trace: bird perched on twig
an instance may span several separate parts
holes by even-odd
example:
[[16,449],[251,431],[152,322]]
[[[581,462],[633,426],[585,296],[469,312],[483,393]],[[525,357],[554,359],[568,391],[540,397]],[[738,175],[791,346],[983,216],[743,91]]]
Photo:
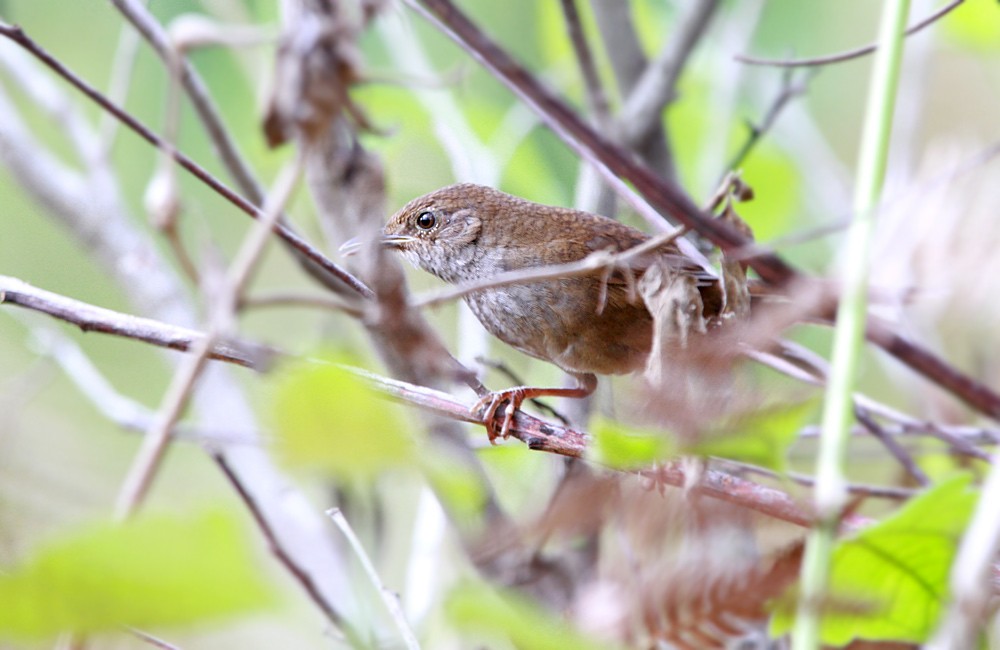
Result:
[[[638,288],[651,266],[658,268],[658,284],[666,278],[684,278],[693,289],[679,309],[707,319],[717,316],[725,303],[719,279],[680,252],[673,240],[637,254],[610,257],[612,263],[601,268],[587,268],[581,261],[598,252],[623,253],[649,242],[649,236],[615,220],[578,210],[537,204],[481,185],[456,183],[412,200],[395,214],[383,229],[382,244],[401,252],[413,264],[447,282],[458,285],[482,281],[506,272],[581,262],[572,275],[491,286],[467,294],[462,297],[488,332],[527,355],[555,364],[578,380],[575,388],[516,387],[490,393],[478,400],[473,412],[481,411],[491,442],[508,434],[514,413],[524,399],[545,396],[586,397],[597,388],[597,374],[625,374],[644,368],[654,344],[654,316]],[[495,427],[498,408],[507,403],[499,434]]]

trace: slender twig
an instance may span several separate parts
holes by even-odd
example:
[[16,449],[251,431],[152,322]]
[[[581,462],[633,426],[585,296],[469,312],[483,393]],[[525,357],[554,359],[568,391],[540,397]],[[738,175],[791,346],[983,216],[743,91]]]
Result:
[[[0,275],[0,304],[11,304],[42,312],[76,326],[85,332],[97,332],[136,340],[162,347],[189,352],[204,340],[204,335],[194,330],[166,324],[160,321],[120,313],[37,288],[15,278]],[[225,361],[246,367],[261,370],[266,369],[278,354],[276,349],[249,343],[220,340],[214,343],[208,353],[209,358]]]
[[309,573],[297,563],[295,559],[285,548],[265,515],[250,492],[222,454],[212,453],[211,455],[216,464],[233,487],[249,511],[267,543],[270,550],[275,557],[302,587],[311,600],[317,605],[331,623],[348,635],[355,634],[350,625],[334,604],[327,599]]
[[[878,44],[872,44],[835,54],[804,59],[786,60],[776,60],[760,58],[746,55],[735,55],[734,59],[742,63],[753,65],[793,68],[800,67],[819,66],[847,61],[873,53],[877,50]],[[906,30],[905,35],[910,36],[924,29],[939,20],[962,4],[965,0],[953,0],[951,2],[910,27]]]
[[576,0],[560,0],[561,5],[569,36],[584,84],[585,94],[589,110],[594,117],[595,122],[602,128],[607,128],[611,125],[609,106],[607,95],[600,80],[592,51],[585,35]]
[[[142,138],[156,147],[163,147],[163,141],[148,128],[128,113],[111,102],[98,91],[71,71],[26,35],[19,27],[0,23],[0,35],[7,37],[25,49]],[[280,238],[326,273],[342,282],[363,297],[370,298],[373,294],[367,286],[345,270],[336,265],[286,225],[279,223],[273,227]],[[261,211],[254,205],[233,191],[184,154],[174,151],[173,155],[178,164],[246,214],[256,219],[260,217]]]
[[382,601],[399,631],[405,647],[411,650],[419,650],[420,645],[400,605],[398,596],[385,587],[363,545],[342,513],[338,508],[331,508],[326,513],[340,530],[353,550],[369,580],[378,592]]
[[[780,473],[747,463],[725,459],[712,459],[712,463],[718,463],[724,467],[731,467],[736,470],[770,478],[778,480],[786,479],[807,487],[816,486],[814,477],[795,472],[788,472]],[[919,490],[886,486],[851,483],[847,486],[849,493],[853,495],[894,500],[907,500],[919,494]]]
[[116,519],[123,520],[130,518],[142,502],[158,469],[170,439],[171,432],[187,403],[196,382],[207,362],[211,348],[229,327],[241,295],[266,245],[286,203],[289,199],[301,173],[304,153],[300,147],[299,153],[279,177],[274,192],[269,195],[262,215],[245,239],[231,266],[224,285],[216,296],[208,331],[175,374],[163,399],[155,421],[148,430],[141,447],[122,485],[116,505]]
[[163,650],[182,650],[181,647],[170,643],[162,639],[137,628],[131,627],[127,627],[128,631],[144,642],[150,645]]
[[854,413],[859,422],[881,443],[900,464],[909,475],[921,486],[929,485],[930,481],[926,474],[917,464],[905,448],[897,442],[893,436],[889,435],[867,410],[855,405]]
[[809,83],[817,72],[811,71],[798,81],[794,80],[794,71],[790,71],[782,76],[782,83],[778,93],[760,121],[756,124],[748,122],[749,132],[747,138],[731,160],[724,171],[723,175],[740,167],[754,148],[771,129],[782,111],[794,98],[805,94]]
[[650,136],[654,125],[661,123],[663,110],[673,101],[681,74],[696,46],[701,40],[720,3],[716,0],[701,0],[687,5],[687,13],[678,19],[677,34],[672,34],[657,57],[649,63],[627,99],[616,121],[624,142],[629,146],[635,146]]
[[416,299],[412,305],[420,308],[437,306],[482,290],[545,280],[588,275],[598,270],[612,268],[638,256],[674,242],[687,231],[684,227],[649,239],[638,245],[624,251],[613,253],[605,250],[593,252],[581,260],[562,264],[531,267],[504,272],[493,276],[443,289]]
[[[973,443],[986,444],[996,444],[1000,438],[1000,431],[976,427],[951,427],[912,417],[860,393],[853,393],[854,408],[864,410],[885,419],[895,422],[895,434],[925,433],[947,443],[955,453],[983,460],[990,458],[987,453],[975,447]],[[828,363],[822,357],[798,344],[783,339],[780,343],[781,352],[784,358],[759,350],[743,350],[747,357],[803,382],[819,386],[825,385],[829,371]],[[882,426],[883,432],[894,433],[891,429]]]
[[[249,166],[239,152],[234,140],[230,135],[201,78],[189,63],[185,61],[181,65],[182,71],[181,82],[223,163],[232,176],[237,185],[253,204],[260,205],[264,198],[262,188],[254,176]],[[170,50],[170,38],[149,10],[138,0],[111,0],[112,3],[150,44],[161,57],[166,61]]]
[[[153,421],[155,413],[144,405],[118,392],[90,359],[76,343],[55,329],[31,324],[31,346],[37,352],[53,360],[82,395],[108,420],[125,430],[144,432]],[[267,439],[260,431],[209,430],[184,424],[177,424],[174,433],[175,438],[217,445],[249,445],[258,446]]]
[[244,297],[240,303],[240,308],[301,307],[305,307],[322,309],[344,313],[354,318],[361,318],[364,313],[361,309],[345,304],[341,301],[328,296],[302,293],[284,292],[258,294]]

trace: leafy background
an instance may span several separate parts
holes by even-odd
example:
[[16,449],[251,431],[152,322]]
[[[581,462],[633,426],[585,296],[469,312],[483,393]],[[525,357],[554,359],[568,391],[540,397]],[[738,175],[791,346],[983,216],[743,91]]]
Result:
[[[171,375],[160,354],[137,343],[77,331],[13,309],[0,313],[0,575],[6,577],[40,549],[77,539],[77,528],[108,517],[115,493],[138,445],[138,437],[108,421],[41,351],[52,328],[73,340],[119,392],[155,409]],[[452,100],[474,136],[483,142],[481,180],[540,202],[572,206],[579,161],[467,55],[401,6],[388,11],[405,15],[429,57],[425,76],[402,70],[382,27],[365,32],[360,45],[372,80],[355,90],[355,98],[384,133],[365,135],[362,143],[380,156],[387,180],[389,209],[457,177],[422,97]],[[774,1],[727,2],[682,79],[679,98],[664,117],[674,139],[682,184],[700,202],[710,195],[729,158],[782,84],[779,70],[741,66],[732,55],[747,52],[768,56],[823,54],[873,40],[879,3]],[[904,211],[921,202],[921,188],[942,176],[942,159],[966,159],[1000,139],[995,107],[1000,103],[1000,12],[990,0],[971,0],[941,23],[908,41],[889,186]],[[774,241],[846,218],[870,58],[823,68],[742,167],[757,199],[740,209],[761,242]],[[329,643],[310,605],[271,559],[232,491],[196,444],[174,444],[146,508],[204,529],[189,513],[225,510],[219,538],[208,539],[198,553],[227,555],[214,547],[237,529],[247,560],[234,582],[263,578],[271,595],[234,618],[200,620],[214,611],[197,611],[168,633],[182,647],[313,647]],[[357,477],[345,487],[362,505],[386,508],[391,533],[378,537],[362,513],[354,523],[366,540],[381,539],[375,554],[381,577],[411,603],[430,597],[433,605],[419,627],[428,647],[460,647],[484,631],[481,626],[462,642],[454,614],[490,597],[461,591],[449,608],[441,594],[470,571],[447,536],[439,542],[441,569],[430,586],[412,583],[412,521],[427,474],[452,485],[444,492],[476,509],[474,483],[437,466],[417,473],[415,457],[402,456],[375,481]],[[0,273],[94,304],[129,312],[128,300],[72,238],[0,167]],[[123,21],[108,3],[4,0],[0,12],[96,86],[106,87]],[[272,178],[291,152],[266,148],[258,126],[274,49],[268,44],[235,52],[214,48],[191,55],[243,151],[263,179]],[[556,1],[466,2],[473,18],[575,105],[583,106],[583,92]],[[306,355],[321,349],[351,349],[359,365],[379,370],[360,329],[343,316],[302,309],[252,311],[240,321],[243,334]],[[960,309],[928,311],[915,328],[959,365],[987,379],[1000,378],[985,332],[995,316],[985,287],[974,285]],[[506,507],[527,517],[553,485],[560,462],[510,444],[480,452]],[[202,185],[182,175],[185,241],[197,257],[215,246],[220,256],[232,255],[249,222]],[[956,421],[974,421],[954,404],[873,357],[866,363],[862,389],[901,408]],[[297,391],[289,373],[260,376],[242,370],[238,375],[265,428],[305,405],[331,378]],[[239,23],[276,25],[278,10],[272,2],[153,0],[149,8],[165,23],[192,11]],[[167,77],[159,60],[140,44],[126,108],[156,130],[162,125]],[[156,164],[156,151],[128,133],[121,133],[111,154],[129,205],[141,224],[143,192]],[[76,164],[58,122],[36,111],[6,74],[2,84],[39,140],[65,162]],[[679,11],[673,2],[633,0],[633,10],[647,53],[659,50]],[[839,238],[835,235],[780,245],[788,260],[815,273],[831,272]],[[311,286],[285,255],[273,249],[255,282],[255,291]],[[859,444],[855,479],[892,483],[900,471],[878,446]],[[225,175],[189,109],[184,108],[179,147],[221,177]],[[327,501],[329,474],[299,462],[289,450],[295,481],[321,510]],[[489,352],[541,384],[559,380],[556,371],[493,345]],[[429,314],[453,350],[462,350],[468,337],[452,306]],[[910,271],[914,277],[933,277],[953,292],[962,279],[944,268],[963,251],[945,250],[943,267]],[[292,218],[313,240],[321,241],[310,200],[300,195]],[[955,467],[930,444],[920,460],[936,476]],[[138,639],[113,633],[95,638],[95,647],[142,647]],[[805,327],[795,336],[825,353],[828,332]],[[812,449],[807,441],[792,449],[793,466],[809,469]],[[417,290],[436,286],[433,280],[413,272],[410,283]],[[82,112],[96,123],[106,118],[86,103]],[[916,1],[913,15],[925,15],[932,3]],[[601,51],[598,64],[606,78],[612,73]],[[586,25],[594,32],[587,3],[581,3]],[[893,262],[892,239],[879,250]],[[957,226],[978,234],[982,221]],[[76,93],[54,81],[73,101]]]

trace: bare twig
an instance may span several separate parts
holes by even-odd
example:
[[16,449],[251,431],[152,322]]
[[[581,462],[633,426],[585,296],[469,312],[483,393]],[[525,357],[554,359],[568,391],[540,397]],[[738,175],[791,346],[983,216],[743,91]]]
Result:
[[816,72],[812,71],[798,81],[794,80],[793,71],[789,72],[782,76],[782,82],[779,92],[758,124],[748,123],[749,131],[748,137],[729,163],[723,174],[727,173],[738,168],[764,136],[773,126],[782,110],[795,98],[805,93],[809,83]]
[[871,415],[866,409],[855,405],[854,413],[857,419],[890,453],[900,464],[909,475],[921,486],[926,486],[930,484],[929,478],[919,467],[909,453],[890,435],[884,429]]
[[163,399],[155,421],[148,430],[141,447],[123,483],[116,505],[116,519],[123,520],[130,518],[142,502],[159,466],[170,439],[171,432],[188,401],[196,380],[207,363],[211,348],[229,327],[239,299],[261,255],[274,227],[300,176],[304,155],[300,149],[299,155],[284,171],[276,183],[275,191],[269,196],[262,215],[246,238],[231,266],[224,285],[216,297],[208,331],[175,375]]
[[580,69],[581,76],[583,80],[588,107],[596,122],[601,128],[608,128],[611,124],[608,99],[600,80],[592,52],[583,29],[577,5],[576,0],[560,0],[567,27],[567,31]]
[[310,574],[298,564],[292,554],[288,552],[280,541],[267,518],[258,505],[252,494],[247,490],[239,476],[232,468],[223,454],[212,453],[212,458],[235,490],[251,514],[258,528],[263,535],[273,555],[303,588],[309,597],[314,602],[330,621],[346,634],[356,636],[351,627],[338,610],[336,606],[325,597]]
[[170,643],[162,639],[137,628],[131,627],[127,627],[128,631],[138,638],[151,646],[165,650],[182,650],[181,647]]
[[[815,479],[810,476],[794,472],[787,472],[780,474],[771,470],[746,463],[724,459],[719,460],[713,459],[713,462],[720,462],[724,467],[731,466],[736,470],[779,480],[786,479],[807,487],[814,487]],[[847,486],[848,493],[859,496],[897,500],[906,500],[918,495],[919,491],[913,489],[852,483]]]
[[[878,49],[876,43],[866,46],[835,54],[804,59],[786,60],[778,60],[766,59],[745,55],[735,55],[734,59],[745,64],[788,68],[799,67],[819,66],[847,61],[873,53]],[[939,20],[962,4],[965,0],[954,0],[907,29],[905,33],[908,36],[915,34]]]
[[305,307],[322,309],[344,313],[354,318],[361,318],[364,312],[360,309],[345,304],[340,300],[323,295],[287,292],[260,294],[244,297],[240,303],[240,308],[299,307]]
[[493,276],[443,289],[413,301],[416,307],[431,307],[455,300],[475,292],[487,289],[551,279],[565,278],[592,274],[597,270],[610,268],[675,241],[687,231],[684,227],[651,238],[632,248],[616,253],[605,251],[597,251],[578,261],[555,265],[532,267],[504,272]]
[[[83,332],[97,332],[136,340],[162,347],[184,351],[189,351],[204,341],[204,335],[194,330],[166,324],[160,321],[124,314],[103,308],[34,287],[20,280],[7,276],[0,276],[0,304],[6,303],[41,312],[79,327]],[[259,370],[266,369],[278,354],[275,349],[254,344],[230,342],[220,340],[213,343],[207,357]]]
[[718,0],[700,0],[687,5],[687,13],[678,19],[676,33],[671,35],[663,49],[654,60],[650,62],[627,99],[616,121],[624,142],[627,146],[634,147],[650,136],[653,127],[661,122],[663,110],[673,101],[681,74],[689,58],[704,34],[719,5]]
[[[264,199],[262,188],[239,152],[234,140],[229,134],[201,78],[185,60],[181,65],[181,82],[221,159],[243,193],[247,195],[253,204],[260,205]],[[140,0],[111,0],[113,5],[125,16],[163,59],[167,62],[171,48],[169,36]]]
[[[76,343],[55,329],[34,324],[31,330],[31,344],[36,351],[54,360],[77,389],[105,418],[126,430],[144,432],[154,419],[155,413],[142,404],[118,392]],[[174,430],[175,438],[216,445],[260,445],[265,437],[258,431],[235,431],[231,428],[211,431],[204,428],[179,423]]]
[[379,592],[381,599],[399,631],[405,647],[411,650],[419,650],[420,646],[416,637],[400,606],[398,596],[385,587],[365,549],[340,509],[334,508],[327,510],[327,514],[345,537],[359,560],[365,573],[374,587]]

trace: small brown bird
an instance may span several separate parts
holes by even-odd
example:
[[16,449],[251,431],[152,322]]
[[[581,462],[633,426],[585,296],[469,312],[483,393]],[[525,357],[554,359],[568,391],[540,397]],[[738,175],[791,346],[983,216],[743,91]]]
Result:
[[[624,374],[643,368],[652,347],[653,317],[634,287],[653,261],[696,278],[706,316],[718,311],[722,301],[719,280],[682,254],[672,242],[619,264],[584,275],[532,281],[482,289],[463,298],[488,332],[525,354],[554,364],[577,379],[577,388],[543,388],[523,386],[494,392],[477,401],[473,412],[482,410],[491,442],[496,439],[495,418],[500,404],[508,403],[499,436],[507,437],[514,413],[524,399],[542,396],[586,397],[597,388],[596,374]],[[382,242],[399,251],[413,264],[453,285],[483,280],[509,271],[577,262],[598,251],[621,252],[647,242],[648,235],[612,219],[573,209],[542,205],[477,184],[455,184],[414,199],[397,212],[384,228]]]

